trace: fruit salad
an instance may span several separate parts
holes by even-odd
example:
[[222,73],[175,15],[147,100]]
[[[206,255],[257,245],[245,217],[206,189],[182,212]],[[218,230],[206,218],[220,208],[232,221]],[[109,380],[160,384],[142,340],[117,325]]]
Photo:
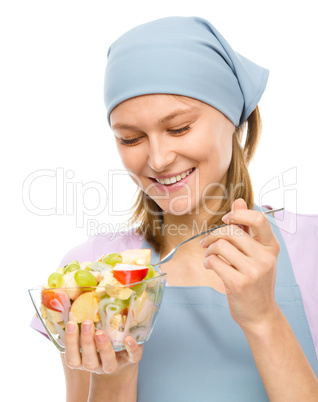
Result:
[[41,287],[40,315],[50,333],[56,336],[60,344],[64,345],[64,332],[66,323],[70,320],[77,322],[80,328],[83,321],[90,320],[94,322],[96,330],[103,329],[108,335],[115,350],[122,350],[124,346],[123,342],[127,334],[133,336],[139,344],[147,340],[150,335],[153,325],[163,294],[165,283],[165,274],[159,274],[151,264],[151,249],[134,249],[121,252],[104,255],[96,261],[90,262],[80,262],[76,260],[63,267],[59,268],[48,277],[47,285]]

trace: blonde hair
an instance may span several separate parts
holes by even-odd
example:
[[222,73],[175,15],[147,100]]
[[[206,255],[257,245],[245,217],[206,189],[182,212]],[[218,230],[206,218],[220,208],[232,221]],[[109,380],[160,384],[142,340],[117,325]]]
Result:
[[[258,106],[257,106],[244,124],[236,129],[233,136],[232,158],[227,173],[225,186],[227,191],[228,197],[223,199],[219,209],[225,213],[230,211],[232,203],[235,199],[240,198],[244,199],[249,209],[254,209],[254,195],[251,180],[248,170],[248,166],[255,153],[260,137],[262,129],[262,125],[261,118]],[[160,252],[163,245],[164,238],[162,232],[163,212],[153,199],[148,196],[143,190],[137,189],[138,193],[137,198],[132,208],[132,215],[128,222],[133,225],[137,223],[139,224],[135,232],[142,235],[153,246],[156,252]],[[222,224],[221,215],[213,215],[208,223],[208,227]],[[246,138],[244,146],[240,145],[246,129]]]

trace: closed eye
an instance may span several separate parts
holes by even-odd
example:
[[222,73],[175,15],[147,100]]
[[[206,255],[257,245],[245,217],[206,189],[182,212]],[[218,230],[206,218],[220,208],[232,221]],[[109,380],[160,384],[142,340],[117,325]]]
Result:
[[140,138],[126,139],[120,138],[120,144],[127,145],[132,145],[136,143],[140,140]]
[[[142,138],[138,137],[137,138],[129,139],[120,138],[120,144],[127,145],[132,145],[137,144],[140,140]],[[185,126],[185,127],[178,129],[172,130],[168,130],[169,133],[173,135],[176,135],[181,134],[187,132],[190,128],[190,126]]]
[[190,128],[190,126],[188,126],[178,129],[172,130],[168,130],[169,133],[174,135],[176,134],[180,134],[185,132],[189,130]]

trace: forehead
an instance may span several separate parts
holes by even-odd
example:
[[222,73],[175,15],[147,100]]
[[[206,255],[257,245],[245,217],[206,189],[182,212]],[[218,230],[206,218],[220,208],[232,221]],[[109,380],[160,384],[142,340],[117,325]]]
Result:
[[150,95],[145,95],[132,98],[121,103],[114,108],[110,115],[110,119],[112,127],[122,122],[127,122],[127,120],[133,120],[140,117],[150,118],[162,121],[166,116],[180,115],[188,113],[200,111],[205,107],[211,107],[198,100],[184,96],[167,94],[152,94]]

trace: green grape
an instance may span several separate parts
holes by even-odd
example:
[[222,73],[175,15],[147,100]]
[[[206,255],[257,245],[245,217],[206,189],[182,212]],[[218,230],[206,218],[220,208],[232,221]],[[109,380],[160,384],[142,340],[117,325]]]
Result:
[[75,260],[64,267],[64,274],[70,272],[76,271],[76,270],[80,269],[80,265],[78,261],[76,260]]
[[48,286],[51,288],[57,288],[62,286],[63,282],[63,276],[61,273],[55,272],[51,274],[48,279]]
[[105,256],[102,261],[103,263],[108,264],[114,266],[118,263],[122,263],[122,256],[118,253],[112,253]]
[[84,269],[86,269],[90,268],[90,270],[101,272],[102,271],[106,271],[113,272],[113,266],[109,264],[102,262],[93,262],[89,264],[88,263],[88,267]]
[[74,279],[79,286],[85,286],[92,287],[97,286],[98,281],[97,280],[95,276],[90,272],[89,271],[80,269],[81,270],[77,270],[74,276]]
[[136,292],[137,296],[140,296],[146,288],[146,284],[145,283],[141,283],[137,285],[130,288]]
[[145,280],[152,279],[155,275],[155,269],[152,265],[148,264],[150,265],[147,265],[148,269],[148,272],[145,278],[143,279]]
[[119,307],[118,313],[120,312],[129,306],[129,304],[130,300],[124,300],[116,299],[112,301],[109,297],[105,297],[104,299],[103,297],[103,304],[105,307],[110,304],[113,305],[115,305]]

